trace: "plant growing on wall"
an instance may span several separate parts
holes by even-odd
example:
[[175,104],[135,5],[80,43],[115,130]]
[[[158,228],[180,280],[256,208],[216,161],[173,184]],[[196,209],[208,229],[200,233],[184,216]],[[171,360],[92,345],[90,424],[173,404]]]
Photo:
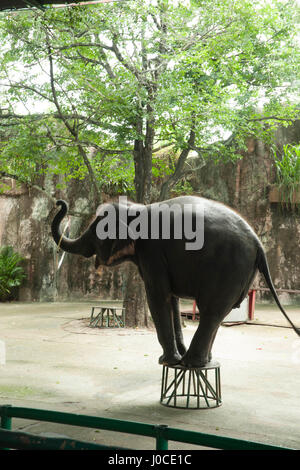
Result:
[[19,265],[23,259],[21,255],[15,252],[11,246],[3,246],[0,250],[0,301],[4,301],[9,300],[12,296],[14,288],[20,286],[25,278],[24,269]]
[[297,200],[297,192],[300,188],[300,145],[294,145],[288,144],[283,146],[283,150],[280,156],[276,150],[277,149],[273,149],[274,158],[276,169],[276,177],[277,175],[276,185],[279,189],[281,202],[284,205],[289,205],[292,207],[296,207],[297,203],[299,204],[300,200]]

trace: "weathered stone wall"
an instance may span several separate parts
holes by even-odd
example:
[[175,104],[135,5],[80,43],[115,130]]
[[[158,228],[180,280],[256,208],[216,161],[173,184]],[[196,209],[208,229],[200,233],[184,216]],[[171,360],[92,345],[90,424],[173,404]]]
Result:
[[[271,184],[275,182],[275,169],[273,159],[268,147],[254,139],[249,139],[247,145],[248,151],[244,153],[244,158],[234,163],[215,165],[213,162],[209,163],[192,177],[191,182],[195,193],[224,202],[235,209],[244,216],[257,233],[264,245],[267,255],[271,273],[276,288],[283,289],[300,290],[300,211],[296,212],[289,209],[283,209],[280,204],[270,203],[268,197]],[[277,140],[279,145],[290,143],[300,143],[300,120],[292,127],[279,129],[277,133]],[[300,301],[300,295],[295,294],[281,293],[279,296],[282,302],[289,303]],[[261,275],[257,275],[254,285],[258,287],[267,287]],[[260,296],[266,299],[271,297],[268,292]]]
[[[24,187],[17,187],[15,183],[9,180],[13,188],[0,195],[0,245],[11,245],[25,257],[24,265],[28,279],[19,290],[19,300],[42,301],[95,298],[102,299],[120,299],[124,297],[126,264],[113,268],[100,267],[97,273],[94,268],[94,258],[88,259],[66,253],[61,268],[57,269],[62,253],[57,254],[57,247],[52,239],[50,227],[56,209],[52,202],[38,191],[29,191]],[[218,200],[236,209],[248,220],[264,244],[267,254],[271,273],[276,287],[282,289],[300,289],[300,213],[280,209],[279,204],[271,204],[268,199],[269,188],[275,177],[274,165],[268,148],[254,139],[248,139],[248,149],[243,159],[233,163],[221,164],[209,163],[191,177],[191,181],[195,194]],[[88,190],[84,182],[70,184],[66,192],[54,190],[54,181],[48,180],[42,183],[54,197],[66,199],[73,210],[88,212],[88,200],[84,197]],[[300,121],[294,127],[278,130],[278,141],[283,143],[300,141]],[[88,216],[84,217],[71,217],[70,238],[75,237],[83,231],[90,221]],[[299,299],[296,295],[281,294],[279,298],[286,303]],[[266,287],[264,281],[259,275],[254,282],[256,286]],[[263,295],[266,298],[270,297],[268,293]]]
[[[47,301],[92,298],[103,299],[107,298],[116,299],[123,297],[125,266],[118,268],[103,268],[97,273],[94,268],[94,258],[89,259],[65,253],[61,268],[57,268],[63,253],[58,251],[51,235],[51,222],[55,213],[56,209],[52,202],[39,191],[35,190],[29,191],[23,186],[18,188],[12,180],[6,180],[6,184],[11,185],[11,189],[0,195],[0,246],[10,245],[24,257],[24,266],[27,277],[25,283],[19,288],[18,299],[25,301]],[[89,203],[84,197],[78,198],[78,194],[87,194],[80,183],[71,184],[66,194],[54,192],[55,198],[63,198],[67,200],[74,211],[83,210]],[[89,223],[89,217],[70,217],[70,237],[78,236]]]

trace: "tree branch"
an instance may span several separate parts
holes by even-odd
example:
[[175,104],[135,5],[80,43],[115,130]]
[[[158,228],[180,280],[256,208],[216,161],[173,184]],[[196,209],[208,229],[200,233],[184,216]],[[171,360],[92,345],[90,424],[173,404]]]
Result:
[[295,120],[295,118],[282,118],[275,116],[263,116],[265,117],[251,118],[247,118],[245,119],[249,122],[263,121],[270,120],[283,121],[290,122],[294,122]]
[[113,51],[113,47],[102,43],[92,43],[94,42],[87,43],[83,43],[77,42],[79,43],[75,43],[63,46],[58,47],[53,46],[53,50],[57,50],[62,51],[67,49],[71,49],[81,47],[97,47],[103,49],[101,48],[108,50]]
[[95,199],[94,204],[96,208],[102,200],[101,193],[99,189],[97,180],[95,176],[94,172],[87,155],[78,138],[78,131],[75,127],[71,127],[67,119],[65,119],[60,106],[57,95],[55,86],[54,73],[52,52],[49,39],[47,31],[45,35],[46,37],[48,54],[50,70],[50,84],[52,92],[54,102],[57,109],[59,115],[66,127],[69,132],[74,139],[74,143],[75,143],[87,169],[94,192]]
[[106,71],[110,78],[114,80],[116,79],[116,77],[111,68],[110,65],[107,60],[103,61],[104,60],[98,60],[89,58],[83,55],[78,51],[78,53],[79,57],[72,57],[72,60],[77,59],[82,60],[87,63],[91,63],[93,64],[102,66]]
[[101,122],[93,119],[89,117],[75,113],[74,114],[58,113],[42,113],[26,114],[22,114],[6,113],[2,115],[0,111],[0,120],[12,119],[17,119],[22,120],[22,119],[30,121],[40,120],[44,120],[45,118],[52,117],[56,119],[65,120],[71,120],[76,119],[81,120],[93,125],[100,126]]
[[31,91],[40,96],[44,99],[52,103],[54,103],[54,102],[51,98],[33,87],[27,85],[22,83],[11,83],[9,84],[5,83],[1,83],[1,86],[24,89]]
[[50,44],[48,34],[46,34],[47,42],[47,47],[49,63],[50,71],[50,85],[52,93],[54,103],[58,112],[58,114],[63,122],[70,133],[72,135],[76,138],[77,134],[75,130],[71,127],[68,121],[64,116],[61,110],[60,104],[59,104],[55,86],[54,74],[53,63],[52,53]]
[[144,82],[143,81],[141,75],[137,70],[137,69],[127,62],[123,56],[118,48],[118,47],[116,42],[114,38],[113,42],[113,46],[111,49],[114,53],[119,62],[123,64],[123,66],[135,76],[140,83]]
[[170,190],[184,175],[184,166],[187,158],[190,151],[194,146],[195,142],[195,136],[194,125],[190,132],[189,138],[187,142],[187,147],[182,150],[180,155],[177,161],[174,172],[162,185],[160,193],[159,200],[163,200],[167,198]]

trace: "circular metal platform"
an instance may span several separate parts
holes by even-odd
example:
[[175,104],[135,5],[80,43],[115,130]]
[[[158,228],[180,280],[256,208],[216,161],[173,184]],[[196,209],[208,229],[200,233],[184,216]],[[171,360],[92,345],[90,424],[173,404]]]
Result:
[[220,364],[214,360],[202,367],[196,368],[189,368],[179,365],[171,366],[163,365],[161,391],[160,403],[165,406],[176,408],[193,409],[205,409],[218,407],[222,405],[221,394],[220,369]]

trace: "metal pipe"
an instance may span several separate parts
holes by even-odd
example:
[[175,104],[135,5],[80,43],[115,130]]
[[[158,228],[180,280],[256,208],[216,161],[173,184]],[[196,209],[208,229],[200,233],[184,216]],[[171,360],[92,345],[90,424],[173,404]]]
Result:
[[77,426],[95,428],[146,436],[155,438],[160,446],[166,446],[169,440],[219,449],[228,450],[293,450],[291,449],[227,437],[213,435],[173,428],[163,425],[154,425],[142,423],[105,418],[53,411],[16,407],[8,405],[0,406],[1,422],[9,426],[10,421],[5,421],[5,419],[14,417],[19,418],[73,425]]

